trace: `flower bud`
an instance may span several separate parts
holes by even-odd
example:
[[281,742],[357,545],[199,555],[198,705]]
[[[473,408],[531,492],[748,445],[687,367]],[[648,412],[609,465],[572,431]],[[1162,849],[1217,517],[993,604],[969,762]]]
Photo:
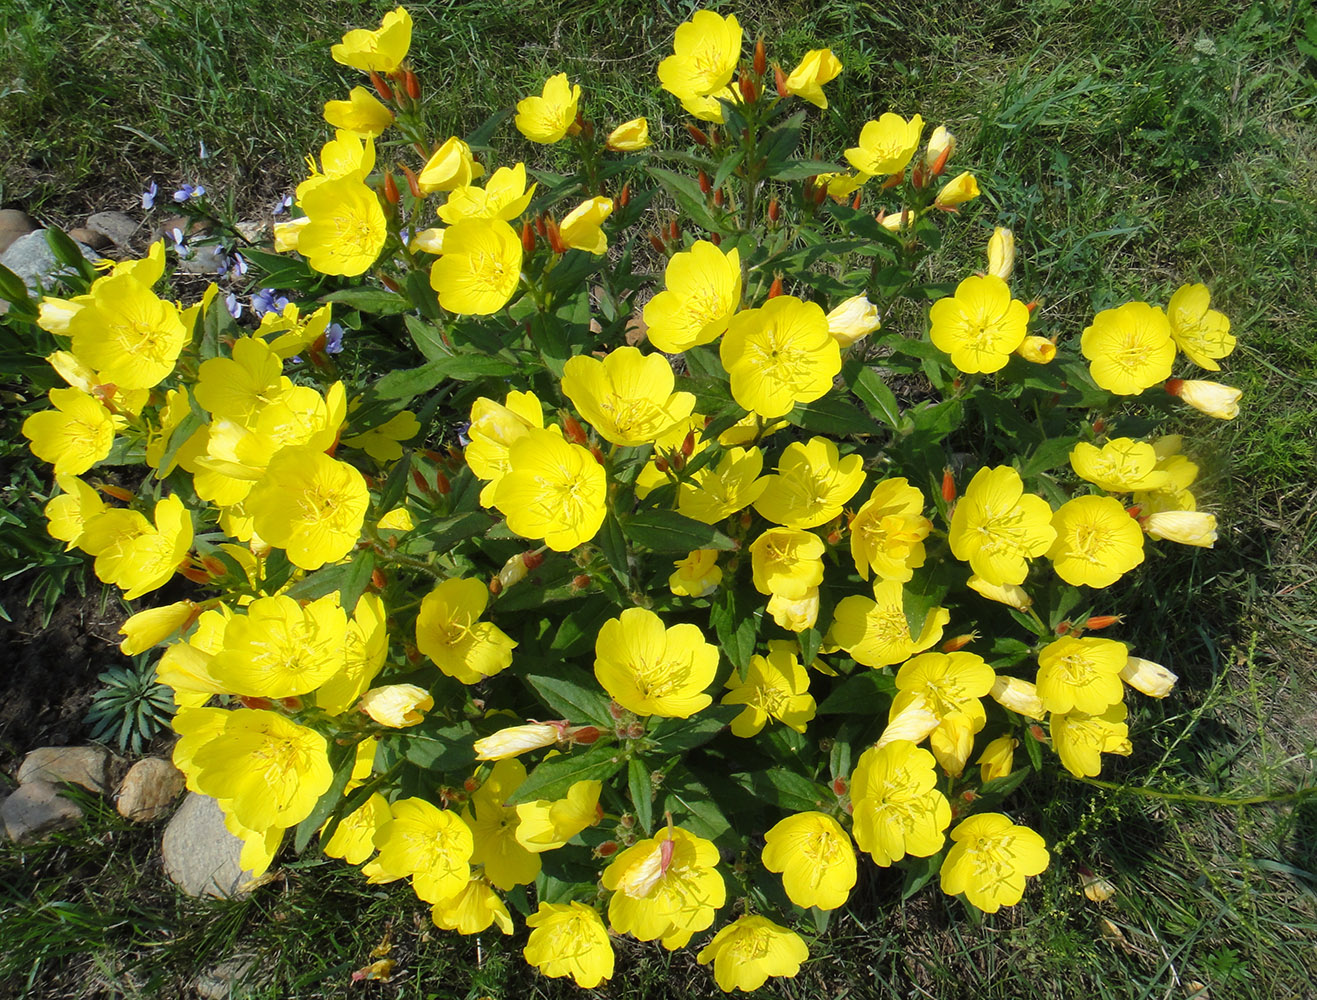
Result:
[[384,79],[376,72],[372,71],[369,75],[372,83],[380,97],[386,102],[390,102],[394,100],[394,93],[392,89]]
[[1242,395],[1242,390],[1209,381],[1173,379],[1168,379],[1165,386],[1167,392],[1178,397],[1201,412],[1218,419],[1234,419],[1239,413],[1238,401]]
[[425,713],[432,709],[434,704],[433,697],[424,689],[412,684],[393,684],[370,689],[361,696],[359,707],[378,724],[392,728],[403,728],[413,726],[423,721]]
[[739,79],[739,89],[745,103],[752,103],[757,99],[758,93],[757,89],[752,79],[743,70]]
[[669,222],[667,236],[670,241],[676,241],[680,238],[681,232],[679,223],[675,218]]
[[970,172],[964,172],[949,182],[939,191],[934,203],[935,207],[944,210],[950,210],[970,200],[979,196],[980,192],[976,179]]
[[1130,655],[1120,675],[1127,684],[1144,694],[1156,698],[1164,698],[1170,693],[1178,679],[1177,675],[1158,663]]
[[832,783],[832,787],[834,794],[840,798],[848,793],[848,784],[845,778],[841,777],[836,777]]
[[857,190],[851,204],[852,209],[857,211],[861,209],[863,194],[862,190]]
[[1046,713],[1038,696],[1036,686],[1032,682],[998,674],[990,691],[991,697],[1001,705],[1009,710],[1033,719],[1042,720]]
[[383,187],[385,200],[392,205],[397,205],[400,200],[400,193],[395,179],[392,172],[385,172]]
[[119,631],[125,638],[119,647],[124,655],[133,656],[146,651],[178,632],[185,630],[201,613],[201,607],[189,599],[166,606],[140,611],[128,618]]
[[629,152],[642,150],[648,147],[650,143],[647,121],[643,116],[624,123],[616,127],[608,136],[605,142],[606,148],[613,151]]
[[962,634],[948,640],[943,643],[940,648],[943,653],[950,653],[958,651],[970,644],[979,637],[977,632],[970,632],[972,633]]
[[767,297],[771,299],[783,294],[784,286],[780,276],[775,276],[770,286]]
[[269,699],[261,697],[251,696],[239,696],[239,701],[245,708],[257,710],[270,710],[274,703]]
[[941,485],[941,494],[944,501],[949,504],[955,501],[957,494],[953,470],[949,467],[944,467],[943,475]]
[[881,325],[877,307],[864,294],[849,297],[828,313],[826,318],[830,335],[843,349],[849,347],[862,338],[879,329]]
[[525,579],[529,571],[522,554],[520,553],[509,558],[501,569],[497,578],[501,586],[500,590],[513,586]]
[[693,124],[687,123],[685,127],[692,138],[699,146],[706,146],[709,144],[709,136],[699,128]]
[[498,576],[494,576],[489,583],[488,588],[492,596],[497,596],[503,591],[503,586],[501,581]]
[[698,173],[698,182],[700,190],[703,194],[708,195],[712,189],[712,183],[706,171],[701,168]]
[[436,482],[436,492],[440,495],[448,495],[451,491],[451,484],[446,475],[440,470],[436,470],[435,476]]
[[943,173],[946,163],[954,153],[956,146],[956,138],[943,126],[937,126],[933,132],[929,140],[924,159],[924,165],[932,176],[939,176]]
[[528,221],[523,223],[521,234],[521,240],[523,251],[527,257],[534,253],[536,246],[535,230],[531,222]]
[[588,745],[595,743],[603,733],[598,727],[587,725],[568,728],[565,732],[566,739],[573,744]]
[[777,222],[780,217],[780,206],[777,197],[775,196],[770,199],[767,211],[767,215],[770,221]]
[[753,68],[756,75],[762,77],[767,70],[766,49],[764,41],[761,35],[756,41],[753,59]]
[[656,252],[663,254],[667,254],[667,247],[660,235],[652,233],[649,236],[649,241]]
[[383,590],[387,583],[387,579],[384,573],[377,568],[372,570],[370,587],[377,592]]
[[555,254],[561,254],[566,253],[569,248],[561,237],[559,228],[556,222],[551,218],[545,219],[546,235],[551,248]]
[[573,444],[585,445],[587,441],[586,433],[581,425],[571,413],[563,413],[562,418],[562,423],[565,439]]
[[1002,227],[995,227],[987,247],[988,263],[987,273],[1008,282],[1012,276],[1015,253],[1015,243],[1012,230]]
[[1193,546],[1212,548],[1218,538],[1216,517],[1210,513],[1174,510],[1154,512],[1143,519],[1143,526],[1146,533],[1154,539],[1162,539]]
[[409,69],[405,71],[405,88],[408,95],[413,101],[419,101],[422,92],[418,77],[414,72]]
[[591,582],[591,578],[585,574],[578,574],[573,579],[572,585],[575,590],[583,590],[590,586]]
[[974,574],[968,582],[968,586],[987,599],[1001,603],[1020,611],[1026,611],[1032,604],[1032,599],[1020,586],[1011,584],[995,585],[990,583]]
[[773,67],[776,90],[779,98],[785,98],[790,94],[787,85],[787,77],[781,67],[774,63]]
[[631,194],[631,186],[629,181],[626,181],[623,186],[617,198],[617,204],[619,208],[625,208],[629,205]]
[[1035,335],[1028,335],[1016,350],[1015,353],[1031,363],[1038,364],[1048,364],[1056,357],[1057,349],[1055,344],[1047,338]]
[[523,753],[551,746],[563,739],[566,723],[533,723],[505,728],[474,742],[474,748],[478,760],[495,761],[517,756]]
[[722,207],[725,202],[725,197],[724,192],[721,188],[714,192],[713,202],[716,207]]
[[721,235],[717,233],[709,233],[709,241],[715,246],[720,246],[722,241]]
[[1124,619],[1124,615],[1101,615],[1097,616],[1092,616],[1085,622],[1084,629],[1091,631],[1101,630],[1116,624],[1121,623]]
[[616,853],[619,848],[619,844],[615,841],[610,840],[602,843],[596,846],[593,851],[594,855],[599,858],[604,858],[609,857]]

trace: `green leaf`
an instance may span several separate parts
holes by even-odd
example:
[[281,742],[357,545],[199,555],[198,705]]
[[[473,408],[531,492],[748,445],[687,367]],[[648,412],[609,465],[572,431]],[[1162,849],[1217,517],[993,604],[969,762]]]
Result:
[[439,358],[417,368],[394,372],[379,379],[365,391],[365,405],[374,402],[407,402],[449,380],[468,381],[488,376],[506,376],[518,371],[517,366],[504,359],[479,355],[466,355]]
[[655,752],[665,754],[683,753],[710,741],[726,728],[743,709],[739,706],[724,706],[714,705],[687,719],[664,719],[656,725],[649,735],[655,746]]
[[721,228],[719,222],[710,212],[706,203],[706,196],[701,192],[697,178],[681,175],[659,167],[649,166],[646,170],[670,193],[693,223],[704,230],[717,231]]
[[750,791],[759,799],[793,812],[805,812],[819,809],[832,797],[830,792],[826,793],[812,781],[793,771],[781,767],[763,771],[747,772],[730,775],[730,779]]
[[692,780],[669,791],[664,801],[665,810],[684,816],[679,825],[701,838],[715,841],[731,830],[731,824],[704,785]]
[[905,869],[902,890],[901,901],[907,900],[930,882],[939,874],[945,852],[941,852],[928,859],[913,858]]
[[836,173],[844,169],[838,164],[816,160],[792,159],[782,161],[770,162],[765,169],[765,173],[774,180],[784,181],[799,180],[825,173]]
[[588,723],[611,730],[613,722],[609,709],[610,700],[584,671],[564,666],[559,677],[540,674],[527,676],[525,680],[537,692],[544,703],[562,718],[575,724]]
[[655,552],[686,554],[693,550],[703,548],[726,550],[734,548],[733,540],[712,526],[669,510],[646,510],[637,513],[621,525],[622,531],[634,542]]
[[723,589],[710,606],[709,619],[715,630],[721,647],[735,667],[744,675],[754,651],[760,618],[760,609],[737,592],[736,588],[730,586]]
[[171,468],[179,451],[195,432],[205,425],[204,419],[198,414],[190,411],[177,426],[171,432],[167,447],[158,464],[155,473],[155,479],[164,479],[172,470]]
[[403,742],[403,754],[408,761],[427,771],[447,772],[466,767],[476,760],[473,746],[475,734],[470,724],[443,725],[441,720],[427,721],[403,731],[399,735]]
[[602,550],[615,576],[623,588],[630,588],[630,574],[626,541],[621,527],[612,511],[610,510],[596,539]]
[[817,714],[852,714],[863,715],[886,714],[896,691],[895,681],[892,677],[872,668],[861,667],[859,672],[849,678],[838,687],[818,706]]
[[900,407],[894,394],[874,369],[867,367],[860,367],[848,381],[856,395],[867,408],[870,414],[894,430],[900,431],[904,425]]
[[452,549],[458,542],[487,532],[493,523],[489,515],[479,511],[471,511],[435,521],[424,521],[418,524],[414,530],[405,535],[400,547],[405,554],[416,555],[434,551],[444,553]]
[[1034,737],[1031,726],[1025,728],[1022,741],[1034,771],[1042,772],[1042,764],[1041,743]]
[[311,574],[288,590],[286,595],[297,600],[314,600],[335,592],[340,593],[340,603],[345,612],[351,615],[370,581],[375,567],[375,553],[368,548],[357,552],[350,562],[327,567]]
[[614,744],[595,744],[589,750],[556,756],[543,761],[530,773],[525,782],[506,799],[505,806],[541,799],[553,800],[564,797],[572,785],[579,781],[590,780],[606,781],[623,768],[626,762],[621,749]]
[[36,304],[31,298],[26,285],[20,277],[7,267],[0,265],[0,298],[16,306],[23,307],[30,311],[36,310]]
[[1068,465],[1070,452],[1081,439],[1082,435],[1071,435],[1058,438],[1052,438],[1045,441],[1031,453],[1020,469],[1021,478],[1026,479],[1060,466]]
[[798,403],[787,416],[788,422],[811,431],[834,436],[877,434],[881,428],[849,401],[833,393],[809,403]]
[[801,647],[801,663],[807,666],[815,660],[822,643],[822,633],[816,628],[811,627],[800,632],[797,637]]
[[322,297],[320,301],[344,305],[363,313],[380,316],[394,315],[411,311],[412,305],[406,297],[386,289],[362,286],[334,291]]
[[653,826],[653,803],[654,791],[650,769],[641,758],[632,758],[628,763],[628,789],[638,825],[645,836],[649,836]]
[[334,772],[329,788],[317,801],[310,814],[296,826],[294,838],[294,850],[300,854],[308,845],[313,837],[341,800],[355,763],[355,745],[342,746],[333,741],[328,748],[330,766]]
[[404,284],[406,291],[406,298],[424,318],[436,322],[442,321],[444,314],[438,302],[437,293],[430,283],[428,270],[414,270],[407,275]]
[[404,320],[413,342],[421,353],[429,362],[450,356],[452,352],[443,339],[443,330],[435,323],[417,316],[407,315]]
[[1018,639],[1007,637],[999,637],[994,640],[986,658],[990,665],[996,670],[1007,667],[1013,666],[1029,658],[1032,653],[1032,646]]
[[285,550],[276,548],[271,551],[265,562],[261,589],[268,593],[276,593],[287,583],[296,568],[289,560]]
[[[1033,771],[1027,767],[1017,767],[1008,775],[985,782],[979,790],[980,799],[990,797],[1000,800],[1005,798],[1020,786],[1023,782]],[[981,802],[976,805],[976,809],[982,809],[985,804]]]
[[44,230],[46,242],[57,260],[63,265],[76,271],[89,281],[95,279],[99,273],[83,255],[77,244],[65,233],[57,227],[51,226]]

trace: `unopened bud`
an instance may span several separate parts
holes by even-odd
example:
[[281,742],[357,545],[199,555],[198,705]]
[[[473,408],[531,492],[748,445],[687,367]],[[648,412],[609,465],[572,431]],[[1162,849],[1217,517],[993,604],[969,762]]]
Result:
[[273,706],[273,702],[267,698],[250,696],[240,696],[239,701],[245,708],[259,710],[270,710]]
[[659,457],[655,459],[655,466],[658,471],[665,474],[669,471],[670,467],[668,460],[660,455]]
[[1123,622],[1123,615],[1099,615],[1090,617],[1085,624],[1086,630],[1101,630],[1116,624]]
[[135,498],[135,494],[128,490],[112,484],[104,483],[100,483],[98,486],[99,491],[115,499],[125,502],[132,502]]
[[504,588],[500,578],[496,576],[490,580],[488,589],[493,596],[498,596]]
[[725,202],[724,190],[720,189],[715,191],[713,197],[713,202],[715,206],[722,207]]
[[682,456],[689,457],[693,454],[695,443],[695,435],[693,430],[688,432],[683,441],[681,447]]
[[497,579],[500,584],[500,591],[521,582],[527,575],[530,568],[526,564],[523,554],[517,554],[508,559],[498,574]]
[[386,275],[381,274],[378,279],[387,289],[396,293],[402,293],[403,289],[400,283]]
[[626,208],[629,204],[631,193],[630,181],[624,183],[617,199],[617,205],[621,208]]
[[570,742],[583,745],[587,745],[592,744],[597,741],[602,734],[601,730],[597,727],[593,726],[572,727],[565,732]]
[[1035,299],[1026,304],[1026,308],[1031,316],[1039,305],[1039,301]]
[[979,637],[975,631],[957,636],[944,642],[941,647],[941,651],[948,653],[959,651]]
[[584,429],[572,414],[565,412],[562,416],[562,422],[565,440],[575,444],[584,445],[587,441],[587,436]]
[[676,219],[672,219],[669,224],[667,234],[669,241],[677,241],[680,237],[681,233],[679,223]]
[[547,238],[547,229],[544,215],[542,214],[536,217],[534,221],[534,225],[537,233],[542,237]]
[[686,129],[696,143],[701,146],[707,146],[709,143],[709,136],[694,124],[686,123]]
[[773,67],[776,90],[779,98],[785,98],[789,95],[789,91],[787,87],[787,78],[780,66],[774,63]]
[[399,165],[406,178],[410,192],[414,197],[419,198],[423,197],[416,175],[412,169],[405,165]]
[[972,803],[978,799],[979,797],[978,793],[971,789],[966,789],[961,794],[962,800],[966,803]]
[[378,569],[373,569],[371,579],[371,587],[376,590],[382,590],[386,585],[387,580],[384,574]]
[[667,248],[661,236],[651,233],[648,237],[652,247],[659,253],[666,254]]
[[717,233],[710,233],[709,240],[714,246],[720,246],[722,241],[721,235]]
[[574,590],[583,590],[590,586],[591,582],[591,578],[585,574],[579,574],[574,577],[572,583]]
[[712,189],[712,183],[706,171],[700,169],[698,173],[698,182],[700,190],[703,194],[708,195]]
[[400,193],[395,179],[392,172],[386,172],[384,179],[384,195],[387,202],[392,205],[397,205],[400,199]]
[[618,842],[609,840],[602,843],[595,847],[593,852],[596,857],[603,858],[609,857],[616,853],[619,847]]
[[441,471],[436,470],[435,476],[436,482],[436,491],[441,495],[448,495],[451,491],[451,485],[446,475]]
[[780,276],[775,276],[768,292],[768,298],[771,299],[783,294],[784,288],[782,280]]
[[474,776],[466,778],[463,783],[464,790],[468,793],[474,793],[479,787],[479,783]]
[[957,494],[954,476],[950,467],[946,467],[943,474],[941,488],[941,493],[945,502],[950,503],[956,499]]
[[827,544],[835,546],[841,543],[842,537],[842,533],[840,528],[833,528],[829,533],[826,540]]
[[1059,636],[1064,636],[1070,633],[1073,628],[1073,623],[1068,620],[1063,620],[1056,625],[1054,631]]
[[644,735],[644,723],[638,720],[633,722],[627,727],[626,734],[627,738],[633,739],[637,739]]
[[1049,742],[1048,738],[1041,726],[1035,723],[1029,726],[1029,733],[1035,740],[1041,743],[1045,743]]
[[521,554],[521,560],[527,570],[533,571],[543,564],[544,560],[544,556],[542,552],[532,550]]
[[776,222],[780,219],[780,205],[775,195],[770,200],[767,211],[769,221]]
[[562,240],[558,226],[552,218],[548,218],[545,223],[547,239],[553,252],[557,254],[561,254],[566,253],[569,248],[566,243]]
[[743,70],[739,79],[739,87],[743,100],[747,103],[753,103],[757,98],[758,94],[757,89],[752,79]]
[[835,795],[841,797],[847,794],[848,790],[848,784],[845,778],[841,777],[836,777],[832,783],[832,788]]
[[384,79],[377,72],[371,71],[370,78],[372,83],[380,97],[386,102],[390,102],[394,100],[394,93],[392,89]]
[[762,36],[756,42],[753,59],[753,68],[756,75],[762,77],[767,70],[766,49]]
[[855,210],[860,210],[862,203],[862,190],[857,190],[852,201],[851,207]]
[[413,100],[419,100],[422,92],[418,77],[414,72],[408,69],[405,74],[405,87],[409,97]]
[[1106,420],[1101,416],[1094,420],[1092,426],[1093,432],[1098,435],[1100,435],[1104,433],[1106,429]]
[[532,255],[535,251],[536,245],[535,231],[531,222],[527,221],[523,225],[521,232],[521,242],[524,253],[528,256]]

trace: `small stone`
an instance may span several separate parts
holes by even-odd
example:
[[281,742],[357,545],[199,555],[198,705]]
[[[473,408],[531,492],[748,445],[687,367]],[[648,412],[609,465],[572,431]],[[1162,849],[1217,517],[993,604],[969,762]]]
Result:
[[86,227],[102,235],[120,247],[127,248],[140,226],[139,222],[121,211],[106,211],[93,214],[86,220]]
[[0,254],[4,253],[17,239],[39,228],[39,223],[26,213],[15,209],[0,210]]
[[229,261],[223,249],[216,244],[192,246],[190,255],[179,260],[179,270],[185,273],[200,275],[214,276],[229,267]]
[[104,251],[114,246],[113,240],[101,233],[87,228],[77,228],[69,231],[69,236],[76,241],[98,251]]
[[120,815],[132,822],[149,823],[163,817],[184,789],[185,779],[181,772],[170,762],[161,758],[147,758],[134,764],[125,777],[119,791],[116,806]]
[[109,795],[115,784],[116,758],[107,749],[97,746],[79,747],[43,747],[28,753],[20,766],[17,777],[20,785],[35,781],[41,781],[57,784],[64,782],[72,783],[102,795]]
[[11,839],[20,843],[38,839],[54,831],[75,826],[82,820],[83,812],[77,804],[61,796],[57,786],[45,781],[36,780],[23,784],[5,799],[0,809],[6,831]]
[[[42,285],[50,285],[53,279],[68,272],[58,261],[47,242],[44,229],[38,229],[16,239],[0,256],[0,264],[12,271],[23,281],[34,295]],[[99,259],[99,255],[85,245],[80,247],[84,257],[92,261]]]
[[241,869],[240,858],[243,842],[227,831],[219,804],[212,798],[195,793],[189,793],[166,827],[162,841],[162,859],[166,874],[189,896],[229,897],[242,894],[246,883],[252,879],[252,873]]
[[257,221],[240,221],[235,224],[234,228],[241,237],[250,243],[260,243],[268,237],[270,230],[267,224]]
[[238,987],[251,984],[246,983],[256,964],[256,956],[245,954],[230,957],[198,975],[192,986],[197,994],[203,1000],[227,1000],[240,994]]
[[172,241],[175,229],[183,234],[185,241],[210,234],[212,230],[211,225],[206,221],[195,219],[190,219],[184,216],[174,216],[164,221],[152,235],[152,241],[164,238]]

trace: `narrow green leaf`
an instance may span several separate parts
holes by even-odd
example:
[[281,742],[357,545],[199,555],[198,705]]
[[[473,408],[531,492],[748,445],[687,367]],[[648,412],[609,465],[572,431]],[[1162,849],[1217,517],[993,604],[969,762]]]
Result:
[[333,777],[329,788],[317,801],[310,814],[297,825],[294,836],[294,849],[299,854],[305,850],[312,838],[342,799],[344,790],[351,775],[355,761],[355,745],[344,746],[331,742],[328,749],[330,766],[333,770]]
[[730,779],[753,793],[758,798],[793,812],[804,812],[816,810],[825,805],[831,794],[797,772],[783,768],[775,768],[770,770],[731,774]]
[[628,789],[638,825],[645,836],[649,836],[653,826],[653,799],[654,793],[650,769],[641,758],[632,758],[628,763]]
[[817,714],[847,714],[870,715],[887,712],[896,691],[894,678],[871,668],[861,667],[859,672],[849,678],[833,691],[817,708]]
[[602,692],[593,678],[582,670],[564,667],[558,676],[539,674],[527,676],[525,680],[535,690],[546,705],[566,721],[576,724],[589,723],[608,729],[612,729],[613,721],[609,710],[610,698]]
[[361,595],[369,584],[375,565],[375,554],[369,549],[363,549],[357,553],[350,562],[326,567],[309,575],[287,591],[287,595],[297,600],[314,600],[335,592],[340,593],[340,604],[348,615],[352,614]]
[[735,544],[732,539],[712,526],[669,510],[646,510],[637,513],[621,525],[622,531],[636,543],[655,552],[685,554],[693,550],[703,548],[730,550]]
[[871,415],[894,430],[901,430],[904,423],[899,405],[894,394],[873,368],[861,367],[850,381],[851,388],[866,407]]
[[596,744],[586,751],[561,755],[544,760],[530,773],[525,782],[514,791],[504,803],[508,806],[539,799],[553,800],[564,797],[574,783],[586,780],[606,781],[623,768],[626,762],[621,750],[614,744]]
[[172,431],[166,449],[158,463],[155,473],[155,479],[163,479],[172,471],[172,467],[179,451],[195,432],[205,425],[204,419],[198,414],[190,411]]
[[882,428],[849,401],[837,395],[830,394],[810,403],[798,403],[787,417],[788,422],[808,430],[834,436],[867,435],[878,433]]
[[360,312],[378,316],[394,315],[410,311],[413,307],[406,297],[386,289],[362,286],[334,291],[322,297],[320,301],[343,305]]
[[451,356],[452,351],[444,342],[442,329],[433,321],[421,317],[409,315],[404,320],[413,342],[428,362]]
[[650,165],[647,169],[651,176],[665,187],[685,212],[693,223],[703,229],[717,232],[720,228],[719,223],[707,207],[705,194],[701,193],[697,178],[678,174],[663,168]]
[[602,550],[615,576],[623,588],[630,588],[630,573],[626,541],[622,529],[611,510],[607,514],[604,522],[596,539]]
[[741,706],[722,706],[714,705],[687,719],[666,719],[658,723],[648,736],[656,745],[656,752],[664,754],[677,754],[693,749],[711,740],[725,729],[742,710]]

